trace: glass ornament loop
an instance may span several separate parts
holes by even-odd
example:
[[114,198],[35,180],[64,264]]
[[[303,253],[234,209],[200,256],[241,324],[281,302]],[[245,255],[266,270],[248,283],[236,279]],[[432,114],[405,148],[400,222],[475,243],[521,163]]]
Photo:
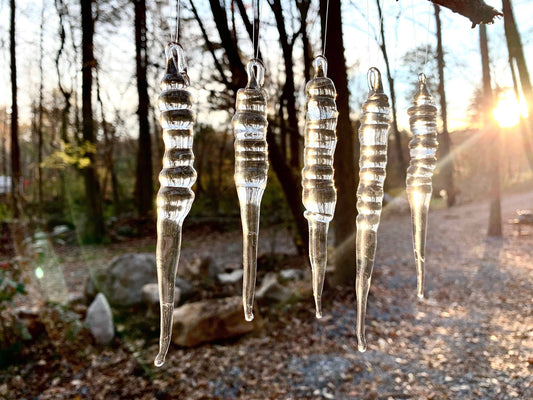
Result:
[[172,59],[175,67],[178,72],[182,74],[187,74],[187,67],[183,49],[181,45],[177,43],[171,42],[166,45],[165,52],[167,60]]
[[420,84],[425,84],[426,82],[426,75],[423,73],[419,73],[418,78],[419,85]]
[[248,79],[247,88],[260,88],[264,85],[265,73],[265,67],[262,61],[256,58],[249,60],[246,68],[247,68]]
[[316,78],[321,77],[326,77],[327,75],[327,71],[328,65],[327,60],[324,56],[320,55],[316,57],[315,57],[312,63],[315,73],[314,77]]
[[376,68],[375,67],[371,67],[368,72],[367,75],[367,79],[368,85],[370,90],[374,92],[383,91],[383,89],[381,75],[380,71]]

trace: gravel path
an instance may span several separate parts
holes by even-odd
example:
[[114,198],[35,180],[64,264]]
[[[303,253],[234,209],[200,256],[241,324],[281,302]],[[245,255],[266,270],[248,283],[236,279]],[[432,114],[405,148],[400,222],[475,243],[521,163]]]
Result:
[[[533,399],[533,319],[532,306],[533,232],[519,237],[512,227],[505,224],[503,238],[486,238],[488,204],[469,204],[446,210],[431,210],[428,235],[426,300],[417,300],[415,270],[412,258],[409,215],[387,217],[382,223],[367,318],[368,351],[362,354],[356,351],[354,293],[350,290],[337,288],[326,291],[325,316],[321,321],[313,319],[312,300],[288,310],[282,317],[274,317],[265,309],[267,335],[246,338],[230,345],[214,345],[192,350],[171,349],[169,366],[156,372],[156,383],[173,396],[179,393],[189,398],[254,399],[268,398],[277,399],[407,399]],[[502,203],[504,222],[513,217],[517,208],[532,208],[533,192],[507,196]]]
[[[300,290],[304,300],[281,307],[259,308],[264,323],[261,332],[236,340],[189,349],[171,347],[165,367],[157,369],[151,364],[157,351],[157,322],[149,333],[144,331],[134,340],[116,340],[112,347],[102,348],[86,346],[85,355],[75,356],[75,362],[58,356],[49,345],[40,349],[37,358],[9,369],[4,377],[0,376],[0,398],[69,399],[258,399],[533,399],[533,229],[520,236],[506,223],[503,238],[486,238],[488,204],[467,204],[450,209],[431,211],[428,231],[426,300],[416,298],[416,277],[411,245],[410,216],[406,214],[384,218],[380,227],[378,248],[366,323],[368,344],[367,353],[357,353],[355,333],[355,294],[353,288],[326,288],[323,301],[324,319],[315,319],[308,272]],[[204,234],[190,231],[183,248],[183,261],[209,254],[224,266],[240,262],[240,232]],[[79,291],[87,274],[86,265],[129,251],[153,251],[153,238],[99,249],[96,259],[90,249],[75,249],[62,255],[68,290]],[[274,252],[293,254],[294,248],[286,232],[263,229],[260,253]],[[532,192],[506,196],[502,205],[504,221],[514,217],[516,208],[533,208]],[[290,265],[302,265],[304,260],[293,257]]]

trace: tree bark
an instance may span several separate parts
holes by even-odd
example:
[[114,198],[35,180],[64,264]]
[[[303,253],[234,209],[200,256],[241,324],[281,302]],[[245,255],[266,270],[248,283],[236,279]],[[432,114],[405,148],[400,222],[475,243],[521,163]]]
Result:
[[[357,145],[357,137],[350,118],[349,93],[342,28],[341,0],[330,0],[328,25],[331,29],[327,30],[325,39],[327,44],[325,55],[328,61],[328,75],[334,82],[337,92],[337,106],[339,114],[337,128],[337,143],[334,160],[335,176],[335,185],[337,189],[337,203],[333,223],[336,247],[334,280],[338,284],[350,285],[354,283],[355,273],[355,242],[354,235],[356,215],[356,193],[358,170],[359,147]],[[327,0],[320,0],[320,9],[322,27],[326,25],[326,14]],[[339,249],[344,243],[343,250]]]
[[392,134],[394,138],[395,150],[398,161],[398,165],[394,165],[389,162],[387,166],[387,173],[390,177],[393,171],[397,175],[400,182],[405,182],[406,176],[406,163],[403,154],[403,149],[401,141],[401,136],[398,128],[397,121],[396,96],[395,93],[394,80],[390,68],[384,30],[383,16],[381,7],[380,0],[376,0],[380,22],[380,29],[381,43],[379,44],[385,63],[390,92],[390,97],[392,112]]
[[44,22],[44,4],[43,2],[41,10],[40,39],[40,45],[39,68],[40,75],[39,94],[38,117],[38,125],[37,129],[38,139],[37,164],[38,180],[38,210],[40,222],[42,221],[43,213],[43,182],[42,175],[43,171],[42,167],[43,151],[43,85],[44,81],[43,60],[44,55],[43,46]]
[[[300,138],[298,126],[298,119],[295,94],[295,85],[293,67],[293,52],[294,38],[289,43],[288,35],[286,30],[283,12],[280,0],[273,0],[269,3],[274,14],[279,35],[279,39],[283,54],[285,73],[285,82],[283,86],[283,94],[282,96],[285,101],[285,105],[287,112],[290,155],[290,163],[292,169],[299,172],[300,168]],[[281,120],[279,124],[284,124],[285,120]],[[278,105],[283,108],[283,101]]]
[[442,33],[440,15],[440,7],[434,3],[434,12],[436,21],[437,39],[437,59],[439,79],[438,89],[440,100],[441,117],[443,126],[441,134],[439,135],[441,160],[443,160],[442,167],[442,174],[444,178],[444,184],[447,195],[446,199],[448,207],[452,207],[455,203],[456,199],[456,193],[454,185],[454,157],[451,151],[451,142],[448,130],[447,117],[447,109],[444,73],[444,56],[442,40]]
[[17,220],[21,215],[21,200],[20,185],[21,179],[20,150],[18,136],[18,110],[17,87],[16,47],[16,24],[16,4],[15,0],[10,0],[10,58],[12,107],[11,114],[11,163],[12,185],[12,195],[13,217]]
[[[96,139],[94,131],[94,125],[92,111],[92,70],[95,65],[93,50],[94,22],[92,11],[92,0],[81,0],[82,47],[82,105],[83,127],[83,139],[86,144],[92,145],[96,149]],[[84,243],[101,243],[105,235],[101,198],[100,187],[97,176],[96,167],[96,150],[95,151],[89,151],[84,155],[89,159],[90,164],[82,170],[85,183],[86,201],[86,220],[82,232],[81,238]]]
[[473,29],[478,24],[492,24],[497,16],[502,16],[503,14],[487,4],[482,0],[430,0],[434,3],[450,9],[451,10],[464,16],[471,20]]
[[533,148],[531,136],[533,132],[533,105],[533,90],[528,69],[526,63],[523,50],[520,34],[517,28],[513,12],[512,5],[510,0],[502,0],[504,16],[504,25],[505,33],[509,55],[509,60],[511,71],[513,75],[513,81],[517,98],[519,98],[518,86],[513,61],[517,67],[521,85],[528,107],[528,115],[529,129],[524,129],[525,121],[521,121],[521,126],[522,134],[526,156],[531,169],[533,170]]
[[139,129],[135,194],[138,215],[141,217],[147,217],[153,208],[153,171],[152,160],[151,141],[148,117],[150,103],[148,94],[147,71],[146,4],[145,0],[133,0],[135,12],[135,33],[136,55],[136,75],[138,94],[138,108],[137,112],[139,120]]
[[488,231],[488,236],[493,236],[502,237],[501,211],[500,190],[500,163],[499,154],[500,140],[499,129],[497,129],[491,117],[491,113],[494,106],[494,100],[491,86],[490,65],[487,34],[485,25],[480,25],[480,47],[482,66],[483,89],[485,104],[484,110],[485,114],[485,128],[491,140],[488,141],[492,148],[490,160],[491,170],[490,209]]

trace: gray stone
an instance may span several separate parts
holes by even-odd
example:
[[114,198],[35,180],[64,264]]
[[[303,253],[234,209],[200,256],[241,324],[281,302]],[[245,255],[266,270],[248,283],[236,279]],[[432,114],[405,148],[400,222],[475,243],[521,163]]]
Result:
[[214,299],[191,303],[186,304],[176,309],[173,315],[173,332],[172,339],[174,343],[181,346],[190,347],[198,346],[202,343],[211,342],[241,336],[257,329],[260,325],[260,319],[257,313],[255,319],[251,322],[245,321],[243,314],[242,301],[242,297],[227,297],[229,298]]
[[278,283],[278,279],[276,273],[267,273],[264,278],[259,289],[257,290],[255,298],[260,302],[265,305],[287,302],[289,300],[292,294],[290,289]]
[[98,293],[95,299],[88,308],[85,323],[98,344],[105,345],[110,343],[114,336],[114,326],[112,312],[106,297],[102,293]]
[[92,276],[94,285],[98,291],[105,295],[111,305],[116,306],[130,306],[142,303],[142,288],[146,283],[157,283],[156,263],[155,254],[124,254],[113,258],[107,268],[94,271]]
[[238,269],[228,273],[222,273],[217,275],[217,278],[220,283],[235,283],[241,280],[243,275],[243,271],[242,269]]
[[186,279],[195,280],[200,280],[206,282],[214,282],[216,279],[218,274],[222,272],[222,267],[216,263],[214,259],[208,256],[209,257],[197,257],[188,262],[183,262],[179,269],[178,275]]
[[[159,295],[158,284],[154,283],[150,283],[143,286],[142,291],[142,298],[145,303],[150,307],[155,307],[155,308],[159,307],[160,302],[159,301]],[[179,287],[175,287],[174,292],[174,305],[177,306],[180,304],[181,296],[181,291]]]
[[284,280],[303,280],[304,278],[304,271],[299,269],[289,269],[287,270],[282,270],[280,273],[280,277]]

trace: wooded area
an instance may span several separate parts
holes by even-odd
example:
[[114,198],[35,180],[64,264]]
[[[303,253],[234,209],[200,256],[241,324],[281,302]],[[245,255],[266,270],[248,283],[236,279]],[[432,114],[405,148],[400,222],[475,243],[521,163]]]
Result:
[[[438,110],[438,162],[431,207],[440,211],[438,221],[452,230],[454,224],[445,215],[478,215],[472,205],[491,200],[487,213],[481,216],[488,237],[505,237],[507,214],[515,211],[502,206],[503,193],[530,192],[533,179],[533,93],[527,62],[530,28],[519,27],[511,0],[501,0],[501,12],[481,0],[429,0],[427,13],[415,15],[406,0],[394,2],[380,0],[364,3],[335,0],[266,0],[257,2],[242,0],[181,1],[179,36],[187,57],[198,118],[195,124],[194,152],[197,181],[192,188],[196,197],[184,227],[185,280],[193,282],[190,297],[186,285],[180,288],[184,304],[238,296],[238,285],[224,281],[242,265],[229,257],[240,243],[237,195],[233,181],[234,163],[231,118],[235,110],[235,95],[247,82],[246,62],[253,56],[254,37],[259,43],[259,56],[267,67],[269,179],[261,210],[262,242],[259,263],[261,282],[268,282],[267,272],[277,274],[275,301],[267,296],[257,301],[261,310],[278,307],[265,324],[280,327],[287,318],[288,329],[314,329],[303,314],[301,280],[281,277],[281,269],[308,270],[309,233],[302,203],[303,131],[305,116],[304,87],[313,75],[312,59],[323,50],[328,63],[327,76],[336,84],[338,119],[334,164],[337,201],[331,232],[327,290],[340,289],[337,313],[353,299],[355,262],[356,193],[359,177],[359,147],[360,105],[368,90],[365,77],[372,54],[352,56],[355,41],[366,42],[376,55],[391,104],[392,123],[389,138],[384,218],[402,218],[409,208],[404,191],[411,133],[402,121],[419,71],[429,75],[429,85]],[[9,0],[9,41],[0,49],[9,60],[10,98],[0,103],[0,232],[0,313],[11,316],[0,324],[0,368],[16,364],[17,355],[35,333],[53,331],[65,317],[78,320],[100,291],[90,257],[106,264],[121,253],[155,252],[155,198],[164,149],[158,109],[159,83],[164,73],[164,46],[176,33],[176,2],[84,0],[45,0],[31,11],[38,36],[38,53],[19,52],[29,39],[19,21],[27,19],[28,5],[19,0]],[[470,21],[479,34],[476,53],[479,76],[471,76],[477,88],[474,93],[461,93],[452,82],[467,62],[454,52],[450,20]],[[493,113],[502,95],[508,92],[527,106],[516,127],[499,127]],[[119,305],[111,303],[115,326],[133,327],[132,334],[121,333],[125,349],[142,335],[141,321],[128,321],[124,309],[148,311],[149,319],[156,315],[150,305]],[[420,41],[399,55],[400,19],[410,19]],[[463,112],[464,128],[451,121],[450,105],[458,95],[471,98],[470,119]],[[72,293],[71,281],[82,299],[65,300],[61,310],[53,308],[49,293],[56,290],[60,299]],[[125,31],[124,53],[109,56],[106,43]],[[18,318],[24,304],[48,304],[45,313]],[[65,289],[43,289],[40,273],[60,279]],[[363,15],[369,26],[357,27],[361,37],[346,36],[353,31],[353,14]],[[45,359],[61,339],[51,338],[39,351]],[[397,260],[392,251],[384,250],[391,264],[384,267],[392,277]],[[404,249],[401,239],[388,235],[384,245]],[[503,87],[494,76],[510,75],[513,87]],[[496,37],[490,24],[504,24],[504,35]],[[2,384],[12,389],[12,380],[0,378],[0,397],[4,396]],[[80,329],[80,338],[71,344],[75,349],[89,333]],[[303,324],[284,315],[286,309],[293,310]],[[495,62],[505,49],[505,68]],[[434,293],[453,302],[452,297],[433,287]],[[167,393],[191,393],[178,386]],[[331,338],[354,336],[336,331]],[[237,396],[214,395],[205,398],[241,398]],[[438,262],[446,262],[437,244]],[[53,22],[54,38],[46,36]],[[406,63],[409,76],[397,66]],[[150,344],[157,336],[150,327]],[[391,287],[377,287],[391,295]],[[253,331],[262,330],[260,318]],[[524,252],[523,242],[513,251]],[[13,393],[30,394],[18,387]],[[138,263],[152,266],[151,259]],[[373,326],[370,335],[379,335]],[[130,354],[119,356],[131,361]]]

